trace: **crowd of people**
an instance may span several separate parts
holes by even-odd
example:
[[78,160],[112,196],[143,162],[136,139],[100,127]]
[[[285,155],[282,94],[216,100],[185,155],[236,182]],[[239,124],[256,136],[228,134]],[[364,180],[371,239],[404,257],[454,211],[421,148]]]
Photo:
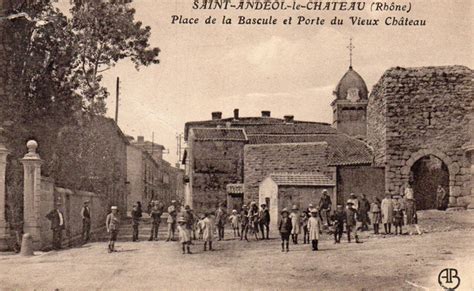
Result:
[[[281,210],[278,220],[278,229],[281,239],[281,252],[289,252],[290,238],[293,244],[299,244],[299,234],[303,233],[303,244],[310,244],[313,251],[318,251],[318,242],[323,232],[334,236],[334,244],[340,243],[345,231],[349,243],[353,241],[360,243],[360,232],[368,231],[371,225],[374,235],[382,234],[379,227],[382,223],[384,230],[383,234],[391,235],[393,225],[395,235],[403,234],[404,225],[408,226],[408,234],[421,233],[417,223],[416,206],[412,189],[408,184],[403,195],[392,195],[388,194],[381,200],[377,198],[370,202],[363,193],[359,197],[352,192],[345,205],[337,204],[336,209],[332,209],[333,202],[325,189],[317,206],[310,203],[302,212],[297,205],[293,205],[291,209],[285,208]],[[211,211],[198,215],[188,206],[180,207],[174,199],[166,211],[167,232],[165,241],[175,241],[176,232],[184,254],[191,254],[191,247],[194,240],[203,240],[203,251],[213,251],[213,242],[215,238],[219,241],[224,240],[226,226],[230,225],[234,239],[249,241],[253,239],[257,240],[268,240],[270,231],[270,220],[272,219],[267,204],[261,204],[259,208],[256,202],[252,202],[248,205],[242,205],[241,209],[232,209],[228,214],[224,204],[220,203],[215,211]],[[148,211],[151,221],[150,241],[158,240],[158,232],[164,210],[163,204],[157,201],[151,201],[148,207]],[[110,234],[109,251],[114,252],[114,243],[117,237],[118,226],[119,222],[114,205],[111,212],[107,217],[107,229]],[[142,215],[142,206],[138,201],[134,206],[131,213],[133,230],[132,241],[138,241],[138,228]]]
[[[218,241],[224,240],[225,228],[228,224],[232,227],[233,238],[247,241],[251,239],[260,240],[269,240],[270,224],[271,219],[276,219],[281,240],[281,252],[288,252],[290,237],[293,244],[298,244],[300,234],[303,233],[303,244],[310,244],[313,251],[318,251],[318,242],[323,231],[334,236],[334,244],[340,243],[345,231],[349,243],[353,240],[357,243],[361,243],[359,233],[368,230],[371,225],[374,234],[394,235],[421,233],[418,223],[416,203],[412,187],[407,183],[401,195],[386,194],[381,201],[377,196],[370,202],[363,193],[359,197],[352,192],[345,204],[337,204],[336,209],[332,209],[333,204],[327,190],[323,190],[319,203],[315,206],[309,202],[307,209],[300,211],[298,205],[292,205],[291,209],[285,208],[281,210],[279,218],[270,217],[268,205],[264,204],[258,205],[254,201],[237,209],[230,210],[229,215],[224,203],[220,203],[215,211],[209,211],[198,215],[187,205],[182,207],[174,199],[166,209],[162,202],[151,200],[146,211],[151,219],[151,227],[149,241],[157,241],[163,213],[167,213],[166,221],[167,227],[166,242],[175,241],[176,231],[184,253],[191,253],[191,246],[194,240],[204,240],[204,251],[213,250],[213,242],[215,233]],[[62,233],[65,228],[65,220],[59,200],[54,205],[54,209],[45,216],[51,221],[51,229],[53,234],[52,245],[55,250],[61,249],[62,243]],[[114,252],[120,226],[120,217],[117,206],[112,206],[111,210],[106,219],[106,228],[109,235],[108,252]],[[86,200],[80,212],[82,220],[82,237],[83,243],[87,243],[91,237],[91,218],[90,201]],[[132,234],[132,241],[138,241],[139,235],[139,228],[144,211],[140,202],[135,203],[131,212]],[[436,208],[443,211],[447,208],[447,194],[443,187],[439,184],[436,195]],[[18,231],[15,251],[19,251],[21,243],[21,233]],[[383,224],[383,233],[379,228]],[[405,226],[408,232],[402,232]]]

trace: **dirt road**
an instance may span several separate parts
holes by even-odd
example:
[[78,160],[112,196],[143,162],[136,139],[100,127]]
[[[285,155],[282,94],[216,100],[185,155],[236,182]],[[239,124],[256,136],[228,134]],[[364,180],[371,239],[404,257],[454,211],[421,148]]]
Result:
[[[120,242],[118,246],[119,252],[108,255],[105,243],[92,243],[79,248],[41,254],[30,258],[23,258],[16,255],[0,255],[0,289],[30,290],[34,289],[87,290],[96,289],[119,290],[174,290],[178,289],[197,290],[207,289],[218,290],[264,289],[269,290],[283,289],[328,290],[427,290],[442,290],[437,283],[438,273],[445,268],[457,268],[463,284],[456,290],[473,290],[474,234],[472,228],[474,213],[465,211],[464,214],[443,214],[435,219],[430,214],[424,217],[424,228],[433,231],[419,236],[365,236],[362,244],[348,243],[334,244],[329,236],[325,235],[318,252],[312,252],[309,245],[290,245],[290,253],[280,253],[280,243],[278,239],[248,243],[230,239],[216,244],[217,251],[203,253],[201,242],[196,242],[192,249],[195,253],[191,255],[182,255],[177,242]],[[441,227],[430,227],[430,221]]]

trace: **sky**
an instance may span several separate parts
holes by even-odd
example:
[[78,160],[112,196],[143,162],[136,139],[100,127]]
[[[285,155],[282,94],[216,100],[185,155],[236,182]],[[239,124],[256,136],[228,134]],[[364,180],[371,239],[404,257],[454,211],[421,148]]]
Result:
[[[287,114],[294,115],[297,120],[332,122],[331,102],[334,98],[332,91],[349,67],[349,39],[353,38],[353,67],[365,80],[370,91],[386,70],[392,67],[411,67],[449,65],[463,65],[473,68],[473,13],[471,0],[413,0],[411,13],[377,12],[321,12],[317,11],[249,12],[192,10],[192,0],[135,0],[133,5],[136,10],[136,19],[151,27],[151,44],[161,49],[160,64],[142,68],[138,72],[130,61],[124,60],[105,74],[104,83],[111,93],[108,102],[108,116],[113,117],[115,110],[115,78],[120,77],[119,125],[125,133],[134,136],[142,135],[150,141],[154,131],[154,141],[165,146],[170,151],[163,157],[174,164],[177,160],[176,149],[176,134],[184,132],[184,122],[211,119],[211,111],[222,111],[224,117],[231,117],[234,108],[239,108],[241,116],[259,116],[261,110],[270,110],[273,117],[282,117]],[[210,14],[220,20],[224,14],[234,18],[240,15],[260,17],[274,16],[281,19],[290,16],[320,17],[330,19],[335,16],[346,19],[353,15],[365,18],[406,17],[413,19],[426,19],[427,25],[423,27],[353,26],[347,22],[342,26],[304,26],[290,25],[261,26],[186,24],[171,24],[171,16],[199,17],[201,22]],[[394,1],[405,5],[409,1]],[[296,0],[303,3],[307,0]]]

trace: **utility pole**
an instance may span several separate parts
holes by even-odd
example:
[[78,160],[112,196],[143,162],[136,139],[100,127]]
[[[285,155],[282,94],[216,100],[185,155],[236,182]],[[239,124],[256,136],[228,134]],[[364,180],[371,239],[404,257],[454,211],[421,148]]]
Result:
[[184,134],[180,133],[176,135],[177,143],[177,151],[176,153],[178,157],[178,165],[181,161],[182,149],[182,135]]
[[120,82],[119,77],[117,77],[116,82],[116,102],[115,117],[115,121],[118,125],[118,120],[119,104],[119,92]]

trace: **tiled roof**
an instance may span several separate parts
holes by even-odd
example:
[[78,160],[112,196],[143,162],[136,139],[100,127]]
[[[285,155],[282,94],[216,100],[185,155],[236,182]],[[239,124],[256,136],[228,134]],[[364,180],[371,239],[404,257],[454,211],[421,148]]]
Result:
[[212,120],[188,122],[185,125],[184,137],[186,141],[189,135],[189,130],[193,128],[213,128],[230,126],[232,128],[243,128],[247,133],[251,132],[272,133],[296,133],[300,134],[323,133],[335,133],[336,131],[327,123],[303,121],[295,121],[288,123],[283,119],[268,117],[243,117],[236,120],[232,118],[228,118],[216,120]]
[[254,125],[246,126],[245,130],[248,135],[253,134],[297,134],[301,135],[314,134],[319,134],[336,133],[337,131],[328,124],[322,123],[282,123],[280,124],[272,124]]
[[372,155],[373,157],[372,151],[367,144],[362,141],[352,138],[344,134],[324,134],[302,135],[254,135],[248,134],[249,144],[268,144],[291,143],[328,142],[328,151],[329,165],[346,165],[371,164],[373,160]]
[[229,128],[193,128],[192,130],[195,140],[216,140],[237,141],[247,141],[247,138],[243,129]]
[[232,194],[240,194],[244,193],[244,184],[227,184],[226,188],[227,192],[227,193]]
[[293,186],[335,186],[334,182],[322,173],[315,172],[313,173],[273,173],[269,175],[272,180],[278,185]]

